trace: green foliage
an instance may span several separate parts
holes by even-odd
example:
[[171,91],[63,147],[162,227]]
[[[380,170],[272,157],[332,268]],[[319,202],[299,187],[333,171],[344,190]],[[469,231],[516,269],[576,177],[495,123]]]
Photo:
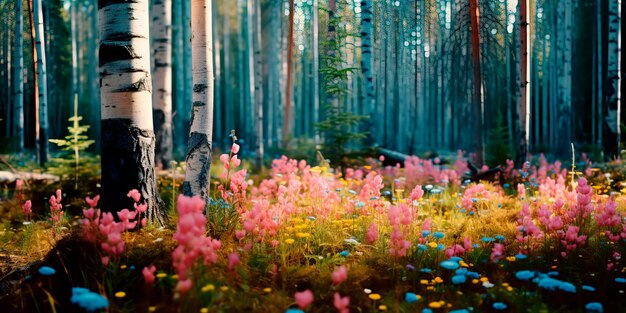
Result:
[[488,132],[488,141],[486,145],[486,163],[491,167],[499,165],[506,164],[506,160],[512,158],[511,147],[510,143],[508,141],[508,129],[504,122],[501,114],[498,114],[496,118],[496,126]]
[[[74,110],[74,115],[68,119],[73,125],[68,127],[69,134],[63,139],[49,139],[50,142],[55,144],[63,150],[66,151],[73,151],[73,156],[75,179],[75,189],[77,188],[80,162],[80,152],[85,150],[94,143],[94,140],[90,140],[85,134],[88,130],[90,126],[88,125],[80,125],[80,121],[82,120],[82,116],[78,116],[77,101],[75,101]],[[60,164],[69,163],[63,160],[57,160]]]
[[330,160],[332,166],[344,169],[348,166],[348,159],[358,157],[358,153],[349,148],[360,147],[360,141],[366,138],[368,133],[360,131],[361,125],[369,116],[355,114],[345,110],[339,105],[341,98],[350,93],[347,85],[348,75],[359,69],[352,67],[342,67],[343,61],[341,54],[342,48],[341,43],[345,42],[346,37],[356,35],[347,32],[342,27],[338,27],[341,17],[335,16],[329,22],[335,29],[335,35],[328,38],[322,45],[327,52],[321,56],[323,66],[319,71],[323,78],[323,85],[326,96],[326,102],[324,106],[324,113],[325,119],[315,124],[316,130],[324,140],[321,148],[322,154]]

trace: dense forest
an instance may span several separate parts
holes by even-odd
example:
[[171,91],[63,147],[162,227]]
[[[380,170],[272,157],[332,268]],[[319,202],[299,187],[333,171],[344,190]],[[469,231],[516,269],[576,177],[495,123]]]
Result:
[[[505,153],[497,162],[514,157],[523,140],[531,152],[551,152],[565,158],[571,142],[600,159],[618,156],[619,111],[621,34],[618,1],[361,1],[213,1],[212,18],[214,89],[213,145],[223,148],[229,144],[231,130],[236,130],[245,155],[255,156],[266,151],[276,157],[288,143],[303,145],[321,142],[319,124],[337,111],[367,117],[352,124],[354,132],[369,131],[367,143],[413,155],[431,150],[464,150],[474,152],[481,146]],[[100,106],[98,9],[96,2],[51,0],[42,2],[41,15],[29,13],[28,2],[2,1],[1,73],[1,134],[4,151],[33,151],[38,128],[43,139],[64,137],[67,119],[73,115],[73,103],[77,98],[78,112],[90,126],[88,137],[100,140]],[[153,0],[150,23],[152,51],[153,86],[164,86],[161,96],[154,92],[155,128],[165,132],[158,145],[159,163],[185,157],[191,115],[192,87],[190,27],[191,7],[188,1],[176,1],[162,9]],[[34,59],[47,70],[38,83],[46,93],[36,109]],[[44,62],[34,56],[36,30],[40,30]],[[32,32],[29,20],[43,23]],[[480,12],[473,18],[472,5]],[[100,150],[99,143],[90,149]]]
[[622,108],[623,81],[622,14],[626,1],[615,0],[0,0],[0,306],[11,312],[383,312],[626,312],[626,178],[625,113]]

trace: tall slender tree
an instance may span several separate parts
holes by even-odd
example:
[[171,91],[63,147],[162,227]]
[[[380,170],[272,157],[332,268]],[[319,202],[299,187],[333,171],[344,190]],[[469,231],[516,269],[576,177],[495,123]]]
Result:
[[605,87],[604,111],[603,132],[603,148],[606,159],[613,159],[619,155],[620,135],[620,108],[621,104],[620,93],[620,54],[621,44],[620,31],[621,13],[620,0],[609,0],[608,15],[608,33],[607,56],[607,71]]
[[[361,0],[361,66],[363,78],[362,85],[363,113],[369,115],[371,120],[374,116],[374,100],[375,102],[374,78],[372,65],[373,53],[373,20],[374,10],[372,0]],[[368,137],[371,142],[373,138],[371,134],[376,133],[376,129],[370,129],[376,125],[370,122],[368,126],[370,134]]]
[[518,139],[516,155],[516,163],[519,167],[527,160],[528,148],[530,121],[530,95],[528,86],[529,80],[528,51],[529,44],[528,25],[528,0],[519,0],[520,41],[519,61],[520,67],[520,75],[518,99]]
[[172,159],[173,138],[172,137],[172,66],[171,62],[172,58],[172,36],[171,32],[172,24],[172,5],[171,0],[154,0],[152,7],[153,18],[152,19],[152,26],[154,42],[153,55],[154,68],[153,85],[153,113],[154,127],[156,139],[156,148],[155,153],[157,166],[161,165],[164,168],[169,168],[169,164]]
[[191,14],[191,41],[193,65],[192,69],[193,77],[193,105],[187,155],[187,169],[182,192],[187,196],[198,195],[208,204],[212,142],[213,114],[213,105],[214,85],[212,53],[213,49],[212,34],[212,0],[193,0]]
[[287,42],[288,40],[287,59],[287,68],[285,94],[284,112],[283,133],[284,137],[283,139],[285,147],[288,147],[289,140],[290,134],[290,124],[291,118],[290,113],[291,109],[292,73],[293,62],[294,26],[294,21],[295,9],[294,0],[289,0],[289,28]]
[[38,158],[41,165],[45,164],[48,160],[48,102],[47,87],[46,64],[46,58],[44,28],[44,21],[41,0],[31,0],[33,19],[32,23],[34,24],[35,59],[37,64],[36,69],[37,80],[38,82],[37,96],[39,103],[39,130],[38,143],[39,151]]
[[13,89],[14,89],[13,94],[15,118],[15,127],[17,142],[17,147],[18,151],[22,152],[24,145],[24,94],[23,77],[24,73],[23,50],[23,0],[16,0],[15,5],[15,52],[14,61],[15,63],[13,67],[14,72],[13,76],[14,80]]
[[101,142],[102,160],[102,209],[109,212],[132,206],[133,201],[126,196],[129,190],[136,189],[141,193],[141,201],[147,205],[147,218],[158,224],[164,224],[166,219],[158,192],[155,171],[155,137],[153,129],[150,68],[149,17],[149,0],[137,0],[130,2],[121,2],[117,0],[100,0],[98,4],[100,25],[100,45],[99,56],[101,88],[102,137]]
[[472,112],[473,128],[472,134],[473,149],[476,154],[476,161],[478,164],[482,164],[484,159],[483,150],[483,140],[482,136],[483,120],[483,100],[482,91],[480,39],[479,16],[478,0],[470,0],[470,13],[471,39],[472,54],[473,74]]

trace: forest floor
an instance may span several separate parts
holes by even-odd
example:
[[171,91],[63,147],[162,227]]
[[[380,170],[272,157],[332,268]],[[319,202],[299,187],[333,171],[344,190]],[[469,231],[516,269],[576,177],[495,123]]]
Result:
[[46,169],[46,173],[58,175],[61,181],[5,183],[0,200],[0,306],[11,312],[334,312],[626,312],[626,265],[622,259],[626,252],[626,188],[623,163],[618,161],[600,165],[583,162],[573,171],[539,157],[520,169],[504,166],[497,181],[473,181],[466,176],[467,161],[409,158],[402,167],[383,167],[381,160],[371,159],[340,174],[332,169],[282,157],[272,162],[271,169],[261,176],[248,173],[249,164],[224,154],[213,164],[212,199],[205,218],[202,201],[178,196],[184,165],[160,173],[159,185],[169,218],[168,224],[160,228],[149,223],[141,228],[141,204],[113,215],[99,214],[96,196],[98,189],[97,159],[86,159],[76,182],[74,172],[60,165]]

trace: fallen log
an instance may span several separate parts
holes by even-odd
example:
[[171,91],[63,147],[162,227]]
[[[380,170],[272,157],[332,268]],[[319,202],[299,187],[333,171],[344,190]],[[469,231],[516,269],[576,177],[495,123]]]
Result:
[[25,172],[20,172],[0,171],[0,184],[8,184],[13,183],[19,179],[26,181],[51,182],[56,182],[60,181],[60,177],[55,175],[39,173]]

